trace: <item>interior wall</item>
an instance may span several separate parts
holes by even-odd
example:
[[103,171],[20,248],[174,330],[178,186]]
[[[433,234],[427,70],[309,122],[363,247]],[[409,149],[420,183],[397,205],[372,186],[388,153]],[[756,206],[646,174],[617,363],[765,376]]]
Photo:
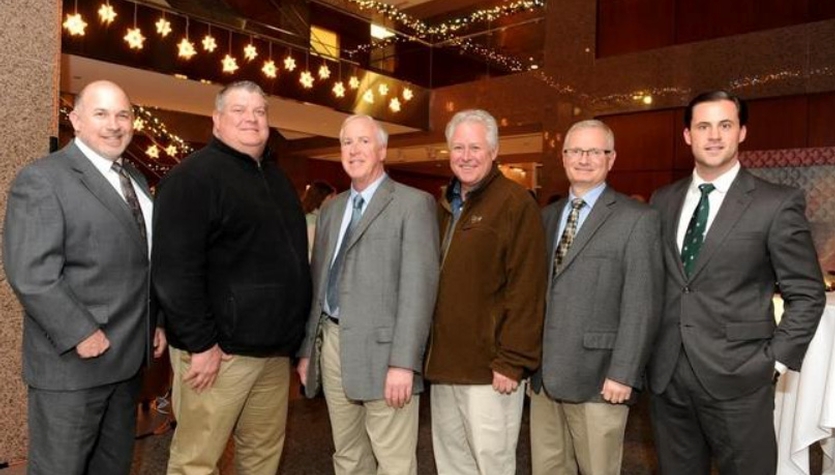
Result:
[[[0,225],[4,219],[8,189],[17,171],[30,161],[47,153],[49,148],[49,137],[58,135],[57,114],[58,105],[61,5],[60,0],[31,0],[24,2],[0,1],[0,62],[7,73],[0,75],[0,85],[5,93],[0,96],[0,121],[3,125],[3,132],[0,136]],[[2,426],[0,433],[0,462],[13,462],[24,458],[27,450],[26,391],[21,379],[21,356],[22,318],[21,308],[6,281],[5,270],[0,270],[0,387],[0,419]]]

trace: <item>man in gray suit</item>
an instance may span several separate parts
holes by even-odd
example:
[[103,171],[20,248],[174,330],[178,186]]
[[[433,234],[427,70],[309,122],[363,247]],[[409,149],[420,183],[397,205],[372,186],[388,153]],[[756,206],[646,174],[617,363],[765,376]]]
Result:
[[[808,345],[815,332],[825,304],[824,285],[805,214],[804,192],[758,179],[740,167],[738,146],[746,137],[747,108],[742,100],[722,90],[698,95],[686,108],[684,138],[696,159],[693,175],[657,191],[650,202],[661,214],[666,281],[665,304],[660,331],[647,373],[653,395],[651,409],[661,475],[709,475],[713,456],[721,475],[751,474],[762,475],[775,474],[777,454],[773,420],[774,380],[787,369],[799,370]],[[779,324],[775,323],[772,300],[776,285],[785,303],[785,312]]]
[[132,457],[136,406],[140,385],[140,367],[152,351],[158,358],[167,344],[163,332],[156,325],[150,306],[149,255],[152,202],[146,180],[121,157],[133,134],[133,115],[130,102],[123,90],[111,82],[99,81],[87,85],[77,96],[70,118],[77,137],[66,147],[25,167],[16,177],[9,194],[4,235],[4,262],[7,276],[24,309],[23,374],[29,389],[29,474],[129,474]]
[[386,175],[383,166],[386,153],[387,133],[369,116],[355,115],[346,119],[340,132],[342,165],[352,181],[351,189],[331,200],[323,207],[318,220],[312,262],[314,297],[305,341],[300,352],[298,371],[308,397],[316,396],[321,381],[328,406],[335,448],[333,459],[336,474],[417,474],[416,448],[418,431],[418,394],[423,391],[422,361],[436,295],[439,270],[439,242],[434,200],[430,195],[395,182]]
[[571,185],[569,197],[543,209],[550,272],[543,340],[542,366],[533,378],[531,398],[531,442],[533,475],[561,474],[606,475],[620,475],[624,434],[629,410],[627,404],[636,399],[636,390],[641,389],[644,367],[649,355],[660,317],[663,277],[658,213],[648,206],[631,199],[607,186],[606,178],[616,159],[613,131],[597,119],[575,123],[566,133],[562,164]]

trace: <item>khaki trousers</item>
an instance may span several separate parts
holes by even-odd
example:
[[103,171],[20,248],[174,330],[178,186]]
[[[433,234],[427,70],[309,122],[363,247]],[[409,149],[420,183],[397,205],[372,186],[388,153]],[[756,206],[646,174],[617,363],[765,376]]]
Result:
[[438,475],[516,475],[516,451],[524,402],[524,383],[511,395],[498,394],[490,385],[463,385],[433,384],[431,388],[431,408],[433,447]]
[[335,475],[417,475],[417,457],[416,453],[418,433],[419,397],[415,394],[409,404],[400,409],[388,407],[385,400],[359,401],[348,399],[343,389],[340,354],[339,326],[326,320],[323,335],[323,343],[321,355],[322,383],[331,423],[335,451],[333,458]]
[[532,460],[532,475],[620,475],[621,467],[624,435],[629,409],[627,405],[602,403],[571,403],[555,401],[546,395],[544,389],[538,394],[531,390],[530,425]]
[[235,449],[235,465],[237,475],[276,475],[284,443],[290,375],[290,363],[287,357],[258,358],[235,355],[231,360],[222,362],[216,381],[211,388],[198,393],[181,382],[190,365],[190,353],[170,347],[170,353],[174,378],[172,394],[172,404],[177,426],[172,440],[167,475],[214,475],[218,473],[217,464],[227,444],[230,435],[234,435]]

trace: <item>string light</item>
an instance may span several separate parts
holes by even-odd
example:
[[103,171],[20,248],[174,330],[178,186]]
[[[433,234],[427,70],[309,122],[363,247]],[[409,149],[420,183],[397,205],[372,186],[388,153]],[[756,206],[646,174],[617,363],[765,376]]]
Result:
[[227,53],[221,62],[222,64],[222,72],[232,74],[239,69],[236,58],[231,56],[232,44],[232,33],[230,29],[229,34],[228,51]]
[[277,68],[272,58],[272,44],[270,41],[269,46],[269,59],[265,61],[262,70],[263,74],[267,77],[273,79],[277,77]]
[[380,96],[385,96],[388,94],[389,90],[388,86],[384,83],[381,83],[378,87],[378,92]]
[[196,49],[195,51],[194,45],[189,39],[189,20],[186,16],[186,32],[185,36],[178,45],[178,56],[187,60],[196,54]]
[[133,129],[138,132],[143,131],[145,127],[145,123],[142,118],[136,117],[133,122]]
[[116,11],[113,8],[108,1],[100,6],[98,13],[101,23],[106,24],[112,23],[117,15]]
[[166,153],[170,156],[172,157],[176,157],[178,151],[177,147],[173,144],[170,144],[169,146],[165,148]]
[[215,38],[211,34],[211,25],[208,25],[208,30],[206,36],[203,38],[202,43],[203,49],[207,52],[211,53],[217,48],[217,44]]
[[172,31],[171,24],[163,15],[155,24],[156,30],[159,35],[164,38],[168,36]]
[[402,95],[403,99],[408,102],[409,101],[413,98],[413,91],[409,88],[408,87],[403,90]]
[[344,86],[342,81],[337,81],[334,85],[332,89],[334,96],[338,98],[343,98],[345,95],[346,90]]
[[142,49],[146,38],[142,34],[140,28],[137,27],[137,9],[138,7],[136,3],[134,3],[134,21],[133,28],[129,28],[126,35],[123,38],[128,44],[131,49]]
[[296,69],[296,62],[289,51],[287,57],[283,60],[284,68],[289,72],[291,72]]
[[399,112],[401,109],[401,104],[397,97],[395,97],[390,100],[389,105],[389,109],[393,112]]
[[75,14],[70,14],[68,13],[65,21],[62,26],[68,31],[71,36],[84,36],[87,23],[83,20],[82,15],[78,13],[78,9],[77,0],[75,2]]
[[152,144],[147,148],[146,153],[149,157],[156,159],[160,158],[159,157],[159,149],[156,144]]
[[305,57],[305,70],[300,75],[299,81],[302,86],[306,89],[310,89],[313,87],[314,79],[313,75],[309,72],[309,51]]
[[349,79],[349,87],[354,90],[358,89],[360,85],[360,82],[357,76],[351,76]]
[[369,89],[364,93],[363,98],[364,101],[370,104],[374,104],[374,96],[373,91]]
[[329,78],[331,74],[331,72],[329,68],[326,64],[322,64],[319,68],[318,71],[318,75],[320,79],[325,80]]
[[252,43],[253,39],[250,36],[250,43],[244,47],[244,56],[246,60],[251,61],[255,59],[258,55],[257,49]]

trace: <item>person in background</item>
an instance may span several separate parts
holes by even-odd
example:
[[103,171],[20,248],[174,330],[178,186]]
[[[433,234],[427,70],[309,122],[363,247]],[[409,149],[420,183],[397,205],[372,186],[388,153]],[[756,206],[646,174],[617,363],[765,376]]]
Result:
[[[749,173],[739,162],[739,145],[746,139],[747,108],[745,102],[724,90],[700,94],[689,103],[684,114],[684,140],[691,148],[695,163],[693,175],[655,191],[650,203],[659,211],[662,223],[666,287],[661,327],[648,368],[654,436],[661,475],[709,475],[713,458],[721,475],[753,474],[767,475],[776,473],[777,451],[773,417],[775,381],[787,368],[799,371],[808,345],[815,333],[825,305],[824,285],[805,212],[805,198],[801,190],[767,182]],[[780,324],[775,323],[773,303],[775,284],[786,305]]]
[[110,81],[93,81],[78,92],[70,118],[75,134],[74,140],[62,149],[21,169],[11,186],[6,209],[3,256],[7,279],[24,309],[23,327],[23,377],[28,386],[29,451],[27,472],[31,475],[129,474],[131,468],[138,397],[141,385],[141,366],[163,353],[167,343],[162,329],[157,327],[157,313],[151,297],[149,255],[153,206],[146,179],[122,157],[133,136],[133,110],[125,91]]
[[172,407],[178,423],[172,440],[167,474],[206,475],[217,473],[217,464],[230,436],[234,434],[236,473],[250,475],[275,475],[283,449],[291,372],[290,359],[299,348],[309,308],[311,291],[304,216],[296,192],[266,147],[269,134],[266,95],[258,85],[245,80],[227,85],[217,94],[213,116],[213,136],[207,145],[185,159],[166,176],[158,187],[153,260],[154,287],[165,311],[173,374]]
[[321,206],[329,199],[336,195],[336,189],[331,185],[324,181],[317,180],[309,184],[306,189],[302,198],[302,207],[306,217],[308,242],[308,258],[311,255],[315,236],[316,223]]
[[438,474],[516,474],[516,451],[524,401],[523,380],[539,366],[547,273],[544,261],[545,239],[539,208],[526,189],[503,176],[495,162],[498,152],[498,129],[495,119],[484,110],[467,110],[456,113],[445,129],[450,153],[450,164],[454,177],[440,199],[438,215],[442,237],[441,275],[425,368],[425,377],[431,381],[431,405],[433,446]]
[[623,443],[630,403],[634,402],[643,383],[644,370],[658,326],[663,294],[663,270],[658,213],[647,205],[638,203],[610,187],[605,180],[616,159],[614,134],[605,123],[595,120],[585,120],[574,124],[566,133],[562,161],[570,185],[569,196],[543,210],[548,252],[545,262],[551,270],[546,305],[542,365],[532,379],[530,427],[533,475],[620,475]]

